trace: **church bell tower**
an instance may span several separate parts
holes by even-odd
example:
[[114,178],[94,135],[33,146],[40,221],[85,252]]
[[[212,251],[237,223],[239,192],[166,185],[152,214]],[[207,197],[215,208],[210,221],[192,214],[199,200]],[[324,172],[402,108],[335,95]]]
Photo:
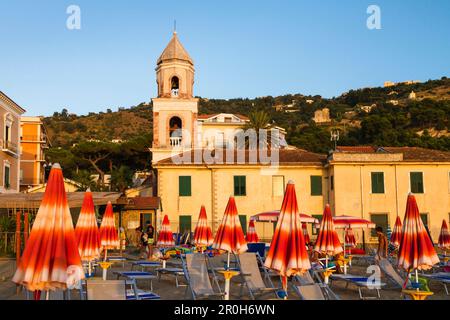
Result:
[[176,32],[174,32],[171,40],[157,61],[156,74],[156,79],[158,90],[158,97],[153,99],[153,145],[151,150],[153,155],[153,163],[173,156],[174,152],[179,153],[186,152],[193,148],[196,135],[196,129],[198,110],[198,99],[193,97],[194,75],[195,75],[194,62],[182,45]]

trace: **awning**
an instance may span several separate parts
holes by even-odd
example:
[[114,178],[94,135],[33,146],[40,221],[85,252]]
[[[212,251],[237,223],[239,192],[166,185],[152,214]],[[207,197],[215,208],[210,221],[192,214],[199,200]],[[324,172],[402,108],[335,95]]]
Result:
[[[251,217],[250,219],[255,221],[258,222],[277,222],[280,212],[280,210],[275,210],[273,211],[265,212],[257,214]],[[310,216],[306,214],[300,213],[300,221],[303,223],[311,223],[318,224],[319,220]]]
[[[0,208],[39,208],[43,197],[44,193],[10,193],[6,194],[0,194]],[[96,205],[106,205],[110,200],[114,205],[121,194],[116,192],[92,192],[94,204]],[[69,207],[74,208],[81,208],[84,197],[84,192],[68,192],[67,195]]]

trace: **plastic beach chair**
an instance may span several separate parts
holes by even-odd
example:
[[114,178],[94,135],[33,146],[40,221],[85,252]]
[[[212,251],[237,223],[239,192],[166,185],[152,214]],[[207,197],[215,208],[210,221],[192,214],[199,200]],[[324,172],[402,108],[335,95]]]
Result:
[[[323,282],[319,275],[316,276],[318,282],[315,282],[311,272],[308,271],[300,275],[293,276],[294,290],[303,300],[340,300],[339,296],[335,294],[329,286]],[[321,295],[316,291],[320,289]],[[296,282],[300,285],[295,285]]]
[[[276,296],[276,291],[281,288],[274,288],[273,285],[271,287],[267,287],[262,278],[258,264],[256,253],[247,252],[239,255],[238,258],[238,264],[241,274],[241,276],[245,284],[245,287],[248,289],[251,299],[255,299],[256,296],[260,296],[269,293],[274,293]],[[242,292],[243,287],[241,287],[241,296]]]
[[200,253],[192,253],[181,257],[183,264],[183,269],[186,280],[188,284],[187,290],[189,289],[194,300],[205,298],[207,299],[211,297],[223,298],[225,294],[221,292],[220,287],[215,276],[213,278],[218,288],[219,292],[215,292],[212,287],[208,272],[207,262],[205,256]]

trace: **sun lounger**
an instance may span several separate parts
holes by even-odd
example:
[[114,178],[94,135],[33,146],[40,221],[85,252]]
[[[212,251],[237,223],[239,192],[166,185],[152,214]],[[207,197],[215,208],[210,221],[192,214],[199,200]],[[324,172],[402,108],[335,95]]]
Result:
[[142,290],[137,288],[136,280],[89,280],[85,281],[82,281],[82,285],[80,289],[80,295],[82,300],[152,300],[160,299],[160,296],[152,292]]
[[[381,298],[380,290],[382,286],[384,286],[387,284],[380,282],[371,282],[369,277],[359,276],[360,275],[340,274],[334,274],[329,278],[333,281],[341,280],[346,282],[346,289],[351,284],[356,285],[358,289],[360,299],[364,300],[368,299]],[[363,287],[369,290],[376,290],[377,296],[364,296],[362,291]]]
[[122,272],[117,271],[113,274],[117,275],[117,279],[120,279],[121,277],[132,280],[148,280],[150,285],[150,290],[153,291],[153,284],[152,280],[158,278],[155,274],[147,272],[134,271],[130,271]]
[[[273,284],[269,287],[265,284],[260,272],[260,267],[259,269],[256,253],[247,252],[239,255],[237,260],[238,264],[241,274],[243,280],[251,298],[251,299],[255,299],[255,297],[270,293],[274,293],[276,297],[276,291],[280,289],[278,289],[273,287]],[[242,295],[242,293],[242,286],[241,291]]]
[[[313,277],[310,271],[294,276],[293,279],[294,289],[300,297],[304,300],[340,300],[339,296],[335,294],[327,284],[323,283],[322,279],[317,275],[316,276],[318,282],[315,282]],[[319,294],[318,290],[320,290],[320,294]],[[298,283],[299,285],[294,284]]]
[[125,267],[125,263],[127,262],[127,258],[118,256],[114,257],[113,255],[113,257],[109,257],[108,256],[107,261],[115,263],[122,263],[122,267]]
[[133,271],[135,267],[140,267],[142,272],[146,268],[158,268],[162,266],[161,262],[157,261],[135,261],[137,262],[133,262],[131,267],[131,271]]
[[382,259],[377,262],[377,263],[380,268],[384,274],[395,286],[399,288],[403,288],[405,285],[405,281],[406,283],[406,287],[411,287],[411,284],[409,280],[406,280],[406,277],[402,278],[399,273],[395,270],[392,264],[386,259]]
[[448,284],[450,284],[450,273],[442,272],[438,272],[440,273],[426,274],[425,274],[420,275],[429,279],[429,280],[438,282],[442,283],[443,286],[447,295],[449,295],[449,291],[447,285]]
[[[211,257],[207,255],[209,271],[211,272],[211,270],[218,271],[225,270],[225,267],[227,263],[228,255],[227,253],[222,253],[224,254],[216,255]],[[231,254],[230,259],[230,270],[234,270],[236,271],[238,270],[237,263],[237,259],[234,254]]]
[[[207,262],[205,255],[198,253],[194,253],[190,254],[186,254],[184,258],[183,255],[181,258],[183,262],[183,269],[186,280],[192,296],[194,300],[202,298],[207,298],[214,297],[223,298],[225,294],[221,292],[220,287],[215,276],[214,275],[213,279],[217,286],[218,292],[214,292],[209,276]],[[214,273],[214,269],[212,272]]]

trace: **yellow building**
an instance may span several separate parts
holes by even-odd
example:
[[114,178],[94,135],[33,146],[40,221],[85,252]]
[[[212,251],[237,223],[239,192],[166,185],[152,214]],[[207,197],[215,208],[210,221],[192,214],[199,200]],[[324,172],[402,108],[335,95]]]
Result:
[[20,168],[20,190],[25,191],[30,188],[40,185],[44,182],[44,178],[45,172],[44,168],[45,160],[44,151],[48,148],[49,144],[45,127],[42,121],[42,117],[31,117],[25,116],[20,119],[21,124],[20,149],[21,153]]
[[[350,215],[369,219],[386,230],[388,225],[392,228],[397,214],[403,218],[408,192],[415,193],[422,218],[436,241],[443,218],[448,220],[450,209],[450,153],[418,148],[404,148],[340,147],[329,155],[317,154],[290,147],[281,147],[272,154],[278,156],[267,161],[259,154],[255,160],[249,150],[243,152],[243,158],[238,157],[242,152],[233,148],[230,154],[228,147],[234,138],[233,132],[245,125],[248,120],[242,116],[229,114],[207,115],[198,115],[198,102],[193,96],[194,64],[175,34],[159,59],[157,68],[158,98],[154,99],[153,166],[157,172],[157,192],[161,200],[161,213],[156,220],[156,227],[160,225],[163,215],[168,214],[174,232],[182,232],[194,229],[201,205],[205,205],[210,223],[214,231],[219,227],[229,196],[235,197],[242,224],[245,230],[250,217],[258,213],[280,209],[286,184],[290,179],[295,181],[299,208],[302,213],[320,217],[326,204],[330,202],[334,215]],[[273,232],[273,226],[258,222],[256,226],[261,239],[270,240]],[[370,231],[365,231],[364,236],[366,242],[375,241]],[[363,232],[355,229],[357,238],[362,242]],[[309,227],[313,238],[316,230]]]
[[20,143],[20,132],[20,117],[26,111],[1,91],[0,92],[0,144],[1,148],[0,155],[0,193],[14,193],[19,191],[19,177],[20,155],[19,147]]

